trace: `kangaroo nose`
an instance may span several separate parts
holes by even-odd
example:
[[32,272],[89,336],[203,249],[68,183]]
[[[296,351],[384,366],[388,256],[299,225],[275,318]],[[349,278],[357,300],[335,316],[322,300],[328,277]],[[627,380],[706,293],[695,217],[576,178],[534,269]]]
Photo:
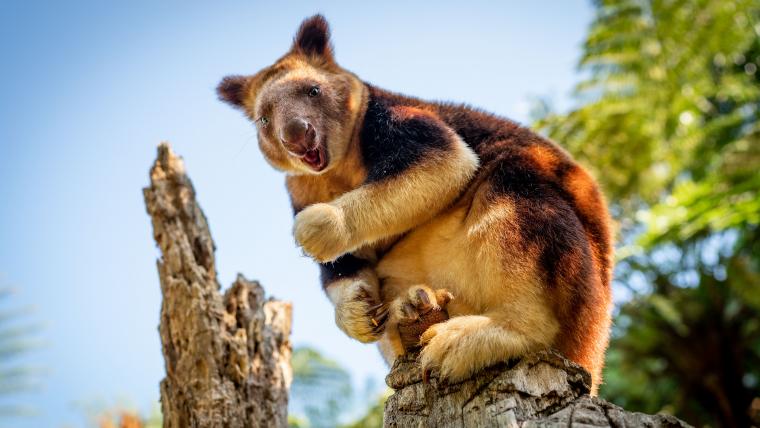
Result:
[[286,149],[292,153],[300,156],[305,154],[310,149],[313,142],[315,133],[313,128],[306,120],[299,118],[289,120],[281,130],[280,137]]

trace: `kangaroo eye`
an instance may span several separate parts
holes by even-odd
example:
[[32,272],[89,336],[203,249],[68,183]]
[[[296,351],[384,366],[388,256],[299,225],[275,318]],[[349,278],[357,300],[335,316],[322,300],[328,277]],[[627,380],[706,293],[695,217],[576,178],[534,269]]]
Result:
[[320,93],[320,88],[317,86],[312,86],[308,94],[311,97],[315,97],[319,95]]
[[269,122],[267,118],[266,117],[262,117],[258,119],[259,124],[262,126],[266,126],[268,123]]

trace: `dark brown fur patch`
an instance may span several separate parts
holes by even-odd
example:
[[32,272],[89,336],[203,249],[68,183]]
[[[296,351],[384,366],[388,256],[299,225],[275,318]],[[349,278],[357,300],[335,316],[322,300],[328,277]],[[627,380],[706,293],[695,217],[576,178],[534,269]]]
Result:
[[331,60],[333,56],[330,35],[329,25],[325,18],[321,15],[317,14],[307,19],[301,24],[294,41],[293,49],[307,56],[316,56]]
[[337,280],[348,278],[355,276],[363,269],[369,265],[369,262],[350,254],[346,254],[331,262],[320,264],[320,276],[324,289],[331,283]]
[[400,174],[427,156],[434,156],[436,151],[440,154],[450,148],[449,139],[446,134],[444,124],[432,114],[416,108],[407,106],[394,106],[385,102],[371,91],[360,136],[361,156],[368,171],[367,182],[373,182]]
[[237,75],[225,76],[217,87],[217,92],[219,99],[237,108],[242,108],[245,100],[248,78],[245,76]]

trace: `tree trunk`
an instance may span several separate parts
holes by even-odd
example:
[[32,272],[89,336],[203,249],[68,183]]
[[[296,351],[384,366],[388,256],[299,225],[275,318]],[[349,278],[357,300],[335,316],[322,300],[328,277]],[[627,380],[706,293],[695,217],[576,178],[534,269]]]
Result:
[[164,143],[158,147],[158,156],[150,172],[150,186],[144,189],[144,198],[153,226],[153,235],[163,255],[157,263],[163,298],[159,328],[166,368],[166,376],[160,386],[164,427],[180,428],[193,427],[287,427],[288,390],[292,375],[290,365],[291,347],[289,339],[291,324],[291,303],[266,300],[262,286],[239,276],[223,296],[216,277],[214,247],[205,216],[196,201],[193,186],[186,174],[182,160],[173,153],[168,145]]
[[554,352],[544,351],[527,356],[519,360],[485,369],[466,381],[451,385],[441,384],[434,371],[428,383],[424,383],[416,354],[408,354],[396,362],[385,382],[396,391],[387,399],[384,417],[384,427],[600,427],[685,427],[689,425],[672,416],[632,413],[598,398],[589,396],[590,376],[584,369]]

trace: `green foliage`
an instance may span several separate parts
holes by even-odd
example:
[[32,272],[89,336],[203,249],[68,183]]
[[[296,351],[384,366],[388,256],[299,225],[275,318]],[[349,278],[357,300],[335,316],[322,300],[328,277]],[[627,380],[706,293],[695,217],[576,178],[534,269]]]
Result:
[[390,390],[386,390],[386,392],[378,396],[377,397],[374,402],[370,403],[364,415],[352,422],[341,426],[343,428],[379,428],[383,427],[383,419],[385,403],[390,394]]
[[[751,0],[652,1],[648,0],[611,1],[597,1],[597,14],[585,43],[581,67],[590,76],[578,85],[578,95],[583,104],[566,115],[549,115],[538,124],[594,170],[607,191],[614,196],[617,204],[630,212],[668,202],[674,186],[681,184],[682,188],[675,197],[688,197],[688,186],[680,183],[704,183],[706,179],[716,185],[742,183],[754,177],[747,168],[760,157],[757,146],[759,134],[757,101],[760,97],[757,1]],[[742,161],[745,168],[737,168]],[[718,193],[722,189],[711,186]]]
[[749,265],[750,260],[742,255],[733,254],[712,264],[698,261],[652,264],[638,269],[646,269],[658,291],[638,296],[621,307],[615,323],[615,334],[608,358],[606,382],[601,391],[606,398],[624,407],[650,413],[663,411],[675,413],[688,421],[698,421],[712,425],[743,426],[747,422],[744,416],[750,402],[760,392],[760,306],[758,288],[760,273]]
[[292,426],[327,427],[338,427],[340,415],[350,406],[353,393],[350,376],[346,370],[333,361],[324,357],[317,351],[311,348],[302,347],[294,350],[292,358],[292,364],[294,377],[291,389],[291,405],[290,412],[297,416],[291,419]]
[[21,403],[22,394],[36,390],[39,386],[40,371],[22,363],[20,359],[36,346],[34,335],[38,328],[25,322],[25,316],[28,311],[14,309],[8,301],[12,295],[12,291],[8,289],[0,289],[0,421],[14,417],[21,417],[28,416],[34,413],[34,408]]
[[545,133],[561,143],[596,174],[606,192],[620,227],[619,265],[616,274],[616,291],[628,291],[630,299],[618,307],[602,395],[632,410],[672,412],[693,423],[726,426],[748,426],[747,411],[751,398],[759,396],[760,340],[760,171],[760,3],[754,0],[598,0],[580,64],[586,78],[577,87],[579,106],[566,114],[545,113],[538,123]]
[[[359,397],[352,389],[350,376],[346,370],[314,349],[306,347],[295,348],[292,358],[294,378],[291,388],[291,402],[289,412],[289,426],[294,427],[381,427],[385,400],[388,394],[383,394],[375,398],[369,397]],[[341,423],[352,410],[366,408],[366,412],[347,424]]]

